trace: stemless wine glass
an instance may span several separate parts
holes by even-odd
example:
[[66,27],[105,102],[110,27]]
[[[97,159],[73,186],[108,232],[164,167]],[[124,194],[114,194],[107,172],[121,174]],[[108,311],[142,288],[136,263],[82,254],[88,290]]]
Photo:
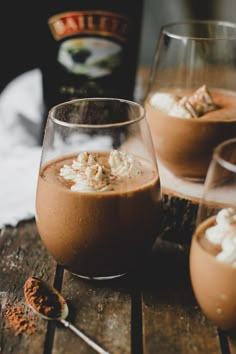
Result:
[[228,22],[216,21],[204,21],[197,20],[166,24],[161,29],[152,67],[145,103],[147,117],[150,127],[156,154],[160,163],[159,168],[161,173],[161,167],[182,179],[202,182],[204,180],[214,147],[223,141],[236,136],[236,24]]
[[57,262],[72,273],[85,278],[106,279],[118,277],[134,269],[145,261],[145,256],[149,253],[157,235],[161,206],[160,184],[157,165],[149,128],[146,120],[144,108],[139,104],[126,100],[107,98],[91,98],[74,100],[57,105],[49,111],[44,138],[37,190],[36,205],[36,222],[40,236],[47,249]]
[[232,331],[236,331],[236,138],[225,141],[214,149],[213,157],[208,170],[204,186],[202,199],[199,205],[196,226],[196,230],[193,236],[190,249],[190,275],[193,288],[196,298],[201,308],[208,318],[223,330]]

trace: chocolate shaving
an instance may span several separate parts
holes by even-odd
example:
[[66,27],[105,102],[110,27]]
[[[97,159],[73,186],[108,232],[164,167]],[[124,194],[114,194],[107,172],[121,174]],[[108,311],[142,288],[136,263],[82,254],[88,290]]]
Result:
[[191,105],[197,117],[199,117],[203,115],[208,112],[216,110],[218,108],[214,103],[209,91],[206,86],[207,85],[204,85],[198,89],[191,97],[189,97],[188,101]]
[[193,93],[191,97],[184,96],[177,102],[173,105],[168,114],[179,117],[186,118],[198,118],[209,112],[213,111],[219,108],[219,107],[215,105],[212,98],[210,93],[206,86],[207,85],[203,85]]
[[197,117],[197,116],[194,109],[186,96],[184,96],[175,104],[169,113],[170,115],[179,116],[185,118],[190,118]]

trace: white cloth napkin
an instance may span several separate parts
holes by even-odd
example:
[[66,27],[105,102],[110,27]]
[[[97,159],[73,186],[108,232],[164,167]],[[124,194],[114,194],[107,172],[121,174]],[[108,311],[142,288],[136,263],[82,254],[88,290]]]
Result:
[[37,178],[41,153],[41,148],[38,144],[41,128],[43,116],[42,79],[40,70],[36,69],[21,75],[12,81],[4,90],[0,96],[0,181],[0,229],[7,225],[16,226],[19,221],[34,217],[35,213],[35,201]]

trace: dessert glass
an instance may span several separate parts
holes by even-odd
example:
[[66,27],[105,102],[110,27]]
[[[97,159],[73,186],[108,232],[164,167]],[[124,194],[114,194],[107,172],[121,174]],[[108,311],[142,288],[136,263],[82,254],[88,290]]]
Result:
[[214,149],[213,157],[209,167],[204,185],[202,201],[199,205],[195,232],[192,239],[190,250],[190,276],[194,293],[199,304],[202,310],[209,319],[221,329],[234,333],[236,329],[236,138],[224,142]]
[[140,105],[130,101],[108,98],[91,98],[74,100],[57,105],[49,111],[43,143],[36,199],[36,223],[41,238],[47,249],[57,262],[72,273],[82,277],[96,279],[106,279],[118,277],[130,271],[135,270],[137,266],[142,264],[149,253],[156,238],[160,221],[161,203],[160,183],[157,165],[149,128],[146,118],[144,108]]
[[236,57],[236,24],[222,21],[195,21],[165,24],[161,29],[153,62],[147,91],[145,99],[145,106],[153,140],[155,150],[159,163],[160,172],[162,166],[174,175],[184,179],[195,181],[204,181],[211,158],[213,150],[219,143],[236,136],[236,69],[235,65]]

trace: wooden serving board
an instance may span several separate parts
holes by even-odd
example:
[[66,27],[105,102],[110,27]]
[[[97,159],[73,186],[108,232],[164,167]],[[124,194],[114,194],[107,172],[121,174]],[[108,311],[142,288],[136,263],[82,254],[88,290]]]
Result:
[[202,195],[204,183],[202,182],[194,182],[176,177],[159,162],[158,161],[158,166],[160,177],[163,200],[163,219],[160,238],[156,239],[158,243],[160,240],[168,242],[172,242],[174,246],[188,250],[191,242],[192,235],[195,229],[198,207]]

